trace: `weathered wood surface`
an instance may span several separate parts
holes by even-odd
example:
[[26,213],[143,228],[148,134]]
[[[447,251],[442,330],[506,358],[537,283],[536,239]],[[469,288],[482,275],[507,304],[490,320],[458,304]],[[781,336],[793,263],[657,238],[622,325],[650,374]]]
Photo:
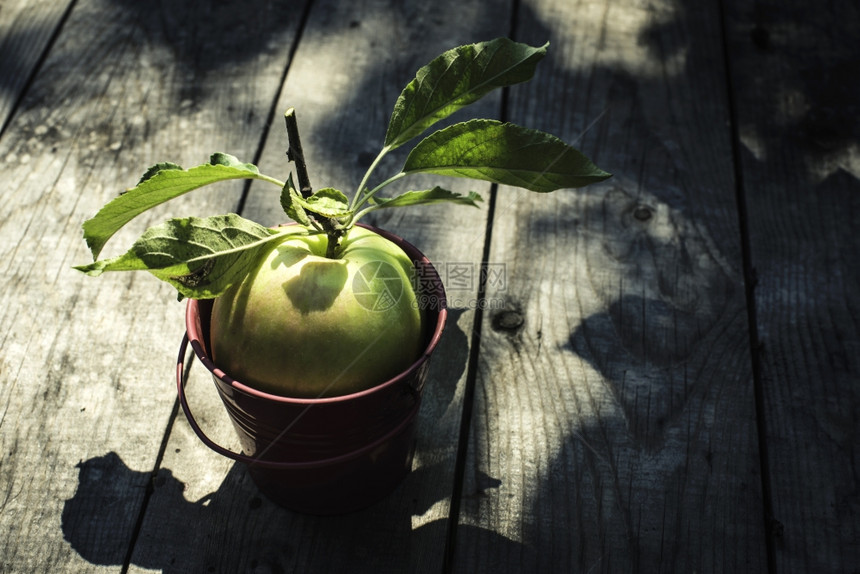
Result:
[[750,266],[754,269],[759,379],[763,402],[775,564],[778,572],[857,572],[860,567],[860,321],[860,236],[857,232],[860,205],[860,79],[854,71],[860,64],[856,37],[860,24],[860,6],[854,3],[825,6],[800,2],[763,2],[753,7],[744,2],[729,2],[727,11],[729,50],[736,103],[742,185],[750,248]]
[[767,571],[752,377],[731,160],[731,142],[720,58],[721,33],[716,5],[688,11],[674,2],[627,2],[587,3],[574,7],[563,1],[543,0],[523,4],[516,35],[531,43],[555,38],[549,72],[525,88],[511,91],[510,121],[556,130],[567,141],[579,140],[585,152],[616,175],[600,186],[543,197],[502,188],[493,222],[491,260],[506,263],[508,283],[488,287],[487,298],[505,300],[506,309],[484,317],[468,471],[456,549],[456,571],[681,572],[758,572]]
[[[4,175],[0,208],[0,406],[0,571],[329,572],[643,571],[854,572],[860,561],[858,522],[858,242],[852,225],[858,212],[856,7],[832,13],[795,2],[748,8],[744,2],[497,0],[486,2],[362,0],[246,1],[241,11],[197,0],[152,5],[123,0],[57,2],[0,2],[0,169]],[[69,268],[88,259],[79,224],[157,160],[197,165],[214,150],[228,151],[276,175],[285,165],[284,108],[296,106],[313,185],[352,188],[379,146],[394,99],[418,66],[450,46],[507,34],[534,44],[552,41],[534,82],[488,98],[471,112],[543,128],[575,143],[617,177],[597,187],[542,195],[456,182],[450,187],[496,197],[481,210],[438,207],[391,212],[373,222],[417,244],[439,266],[455,307],[434,363],[421,412],[415,470],[390,498],[367,510],[336,518],[306,517],[275,506],[259,494],[242,467],[205,449],[174,405],[173,364],[185,310],[167,287],[146,276],[87,278]],[[277,197],[271,190],[239,183],[186,198],[121,232],[109,250],[122,250],[146,224],[170,215],[237,211],[268,224],[281,221]],[[200,423],[223,445],[238,446],[204,369],[192,364],[189,393]],[[449,265],[477,269],[491,269],[484,286],[445,274]]]
[[[285,9],[266,14],[266,2],[254,2],[262,17],[237,28],[232,12],[198,3],[199,24],[190,16],[195,6],[171,4],[170,12],[153,11],[150,6],[117,0],[79,0],[0,142],[3,181],[0,232],[3,276],[0,313],[2,436],[3,459],[0,474],[0,570],[11,572],[77,572],[124,565],[166,430],[174,415],[173,360],[181,337],[183,309],[171,291],[147,276],[88,278],[70,268],[90,260],[79,226],[106,201],[139,179],[142,166],[172,158],[185,165],[205,162],[211,149],[233,149],[238,156],[253,157],[280,84],[299,22]],[[242,186],[227,186],[194,199],[196,206],[216,213],[234,209]],[[120,253],[143,227],[136,223],[105,250]]]

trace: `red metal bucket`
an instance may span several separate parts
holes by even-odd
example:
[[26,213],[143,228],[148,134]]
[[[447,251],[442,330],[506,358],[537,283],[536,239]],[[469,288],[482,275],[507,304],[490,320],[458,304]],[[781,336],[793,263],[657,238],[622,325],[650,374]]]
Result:
[[[420,279],[419,301],[425,309],[425,351],[408,369],[391,379],[367,390],[343,396],[315,399],[288,398],[259,391],[233,379],[214,364],[210,358],[209,329],[212,300],[189,300],[186,309],[186,333],[181,346],[177,367],[177,384],[180,403],[190,425],[202,442],[218,453],[248,465],[250,475],[261,491],[274,502],[297,511],[315,514],[339,514],[369,506],[392,491],[411,469],[416,415],[419,409],[430,357],[440,338],[447,318],[444,288],[436,270],[423,254],[403,239],[386,232],[371,228],[401,247],[416,264]],[[243,453],[236,453],[217,444],[207,437],[194,419],[186,398],[184,386],[184,359],[189,341],[198,359],[210,372],[240,440]]]

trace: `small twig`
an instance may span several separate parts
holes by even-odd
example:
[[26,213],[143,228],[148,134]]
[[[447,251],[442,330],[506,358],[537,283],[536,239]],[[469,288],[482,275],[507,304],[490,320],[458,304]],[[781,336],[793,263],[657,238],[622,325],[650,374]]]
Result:
[[308,199],[312,194],[312,188],[310,184],[306,163],[304,159],[298,128],[295,112],[295,109],[291,107],[285,113],[285,120],[288,137],[288,145],[287,156],[289,160],[295,163],[299,186],[303,197]]
[[[287,158],[295,164],[301,194],[306,200],[313,194],[302,149],[295,112],[295,108],[290,107],[285,113],[285,120],[288,138]],[[347,231],[333,218],[325,218],[314,215],[328,238],[326,257],[331,258],[337,258],[340,239]]]

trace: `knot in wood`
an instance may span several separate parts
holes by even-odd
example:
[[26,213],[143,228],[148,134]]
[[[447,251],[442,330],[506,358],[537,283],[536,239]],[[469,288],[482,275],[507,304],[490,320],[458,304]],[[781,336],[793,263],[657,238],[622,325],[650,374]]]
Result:
[[514,331],[518,329],[523,325],[524,321],[523,315],[516,311],[501,311],[493,317],[492,325],[495,331]]
[[651,219],[653,215],[653,210],[649,207],[644,205],[640,205],[635,207],[633,211],[633,217],[639,221],[643,222],[647,221]]

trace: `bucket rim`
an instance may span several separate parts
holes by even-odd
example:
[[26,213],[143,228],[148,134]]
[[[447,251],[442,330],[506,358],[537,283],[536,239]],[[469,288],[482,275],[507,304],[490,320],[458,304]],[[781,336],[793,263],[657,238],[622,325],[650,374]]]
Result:
[[[367,224],[356,223],[356,225],[370,230],[393,242],[401,248],[413,262],[423,264],[431,271],[431,280],[436,287],[435,299],[438,305],[435,324],[429,340],[421,355],[408,367],[393,377],[367,389],[347,394],[328,397],[309,398],[305,397],[292,397],[270,393],[254,388],[232,377],[216,365],[208,353],[203,331],[200,312],[201,305],[211,304],[211,299],[205,303],[196,299],[189,299],[186,306],[185,319],[187,335],[191,346],[197,358],[213,375],[238,392],[275,402],[309,406],[343,402],[369,396],[399,384],[410,377],[429,360],[440,340],[446,324],[448,313],[444,287],[436,269],[427,257],[416,247],[404,239],[392,233]],[[281,226],[298,225],[293,222]]]

